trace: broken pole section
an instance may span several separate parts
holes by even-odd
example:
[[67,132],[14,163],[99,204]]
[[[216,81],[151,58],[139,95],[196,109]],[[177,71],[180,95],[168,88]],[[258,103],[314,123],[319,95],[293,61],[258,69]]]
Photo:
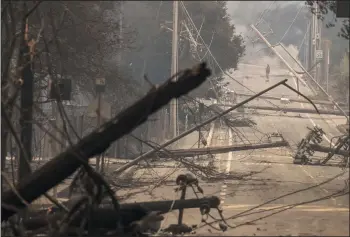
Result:
[[82,139],[75,145],[70,147],[64,152],[60,154],[45,164],[28,177],[18,184],[15,188],[2,193],[2,213],[1,220],[6,221],[19,210],[25,208],[26,204],[21,200],[25,200],[29,204],[55,186],[74,173],[82,164],[82,162],[88,162],[89,158],[93,157],[102,153],[110,146],[112,142],[129,133],[136,127],[146,121],[149,115],[157,111],[169,102],[173,97],[177,98],[200,86],[211,74],[205,63],[202,63],[192,68],[183,71],[176,82],[169,80],[158,87],[151,89],[149,93],[96,130]]
[[184,132],[178,136],[168,141],[157,147],[157,148],[147,152],[131,161],[114,171],[115,174],[119,174],[131,167],[139,162],[161,150],[171,144],[186,136],[191,133],[208,124],[223,116],[249,102],[249,101],[253,100],[263,94],[287,82],[287,78],[275,84],[245,100],[226,110],[196,126]]

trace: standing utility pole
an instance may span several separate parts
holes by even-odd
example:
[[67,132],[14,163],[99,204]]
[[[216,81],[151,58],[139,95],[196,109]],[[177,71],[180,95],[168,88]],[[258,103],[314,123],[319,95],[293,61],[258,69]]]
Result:
[[310,68],[309,63],[309,54],[310,36],[311,26],[311,22],[308,16],[305,17],[305,18],[308,22],[306,31],[305,39],[303,43],[304,57],[304,61],[303,66],[308,70]]
[[313,32],[313,14],[310,12],[309,18],[310,26],[308,34],[307,57],[307,67],[306,65],[307,70],[310,70],[313,65]]
[[[120,77],[121,75],[121,71],[122,57],[123,39],[123,9],[124,5],[123,1],[120,1],[119,18],[119,51],[117,55],[117,64],[119,75]],[[116,150],[117,150],[116,154],[118,157],[118,159],[121,155],[121,144],[123,140],[123,137],[115,142]]]
[[[105,90],[105,78],[97,78],[95,82],[95,87],[97,95],[97,128],[99,128],[101,124],[102,120],[101,113],[101,100],[102,94]],[[101,153],[103,154],[97,156],[96,161],[96,170],[99,171],[103,172],[104,166],[104,153]]]
[[21,65],[23,66],[22,75],[23,84],[21,88],[21,96],[20,103],[21,107],[20,116],[20,136],[22,145],[24,149],[20,149],[19,161],[18,180],[20,181],[26,176],[30,173],[30,163],[32,159],[32,136],[33,104],[33,98],[34,78],[32,70],[32,49],[28,37],[28,22],[27,22],[23,41],[20,55],[22,59],[21,60]]
[[[101,124],[101,92],[99,91],[97,91],[98,108],[97,109],[97,128],[99,128]],[[100,171],[101,156],[103,156],[103,154],[99,155],[98,155],[96,159],[96,170],[99,171]],[[101,164],[101,168],[103,165],[104,164]]]
[[323,76],[322,78],[326,85],[326,87],[325,89],[328,94],[329,92],[329,74],[330,56],[330,51],[331,41],[329,40],[324,40],[322,41],[323,55],[324,59],[323,60],[323,68],[322,72]]
[[[58,101],[52,101],[51,105],[52,107],[52,113],[53,117],[55,120],[55,124],[57,129],[55,129],[55,133],[54,133],[57,140],[62,142],[63,143],[64,143],[64,138],[62,135],[62,131],[64,131],[62,118],[59,113],[59,107]],[[50,158],[52,158],[58,155],[64,149],[63,144],[59,144],[61,143],[54,141],[54,139],[51,139],[51,152]],[[56,199],[57,197],[57,189],[55,186],[53,189],[53,195]]]
[[[178,70],[178,5],[179,1],[173,1],[173,21],[172,42],[172,58],[171,73],[172,77]],[[175,137],[177,136],[178,118],[178,113],[177,115],[178,109],[178,103],[177,99],[173,99],[172,103],[171,104],[170,116],[171,124],[170,126],[172,130],[172,136]],[[177,77],[173,77],[173,81],[177,81]]]
[[[323,54],[321,40],[321,32],[322,24],[319,24],[318,15],[319,15],[317,2],[316,4],[315,2],[313,6],[314,10],[314,13],[312,14],[311,31],[311,43],[312,43],[309,48],[310,52],[310,63],[311,63],[310,67],[313,67],[318,61],[323,60]],[[317,64],[315,68],[314,70],[313,68],[313,78],[315,78],[316,82],[319,83],[321,82],[322,70],[321,64]]]

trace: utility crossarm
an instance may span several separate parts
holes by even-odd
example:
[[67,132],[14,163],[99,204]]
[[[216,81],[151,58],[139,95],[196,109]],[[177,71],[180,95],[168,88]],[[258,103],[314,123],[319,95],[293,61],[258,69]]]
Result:
[[[312,100],[312,101],[314,104],[327,105],[333,105],[333,103],[329,101],[316,100]],[[291,98],[285,97],[288,98],[290,102],[308,103],[309,103],[308,101],[294,98]],[[260,98],[265,99],[278,100],[282,100],[280,99],[284,97],[263,96],[260,96]],[[252,94],[236,93],[237,96],[243,96],[250,97],[251,95]],[[341,103],[341,102],[337,104],[341,106],[345,106],[345,103]]]
[[[310,109],[292,108],[280,108],[282,109],[272,107],[264,106],[257,106],[247,105],[243,107],[249,109],[267,110],[289,112],[300,113],[319,114],[314,109]],[[319,113],[322,114],[326,114],[343,116],[344,115],[343,113],[339,111],[335,111],[319,110]],[[230,107],[233,105],[227,104],[218,104],[218,106],[223,106]],[[347,112],[348,115],[349,113],[349,111],[345,111]]]
[[171,153],[171,155],[166,153],[167,152],[158,152],[158,156],[160,157],[179,156],[194,156],[198,155],[215,154],[225,153],[229,152],[246,150],[261,149],[268,148],[281,147],[288,146],[288,143],[285,141],[280,141],[276,142],[264,143],[248,144],[225,146],[210,147],[200,148],[182,149],[172,150],[168,150],[168,153]]

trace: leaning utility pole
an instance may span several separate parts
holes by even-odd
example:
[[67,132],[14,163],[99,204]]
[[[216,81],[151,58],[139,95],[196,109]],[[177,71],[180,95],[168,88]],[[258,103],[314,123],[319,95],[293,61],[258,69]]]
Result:
[[20,57],[21,57],[21,66],[23,66],[22,75],[23,85],[22,83],[21,91],[20,108],[21,106],[20,117],[20,125],[21,129],[20,136],[21,142],[23,146],[23,149],[20,149],[19,161],[18,180],[20,181],[27,176],[30,172],[30,163],[32,159],[32,136],[33,104],[34,82],[34,78],[32,70],[32,48],[30,44],[35,41],[29,41],[28,36],[28,21],[25,28],[24,38],[22,41]]
[[[173,21],[172,42],[172,60],[171,71],[171,75],[175,75],[176,72],[177,74],[178,68],[178,5],[179,1],[173,1]],[[177,99],[173,99],[172,103],[171,104],[170,115],[170,119],[171,123],[170,127],[172,130],[172,137],[176,137],[177,136],[178,124],[178,103]],[[173,77],[173,81],[177,81],[177,76]]]
[[[307,85],[300,77],[295,71],[295,70],[290,67],[289,65],[277,51],[272,46],[262,34],[258,31],[254,25],[251,25],[251,27],[260,37],[267,45],[281,60],[294,75],[298,80],[297,81],[297,89],[299,89],[299,85],[298,81],[301,81],[304,85],[308,86]],[[346,118],[348,120],[349,120],[348,115],[333,99],[322,87],[307,71],[295,58],[290,55],[292,58],[304,71],[317,86],[318,89],[328,96],[329,101],[331,101],[342,113]],[[281,43],[280,45],[287,53],[289,53]],[[313,91],[314,91],[313,87],[308,87]]]
[[276,56],[280,58],[280,59],[289,70],[290,72],[294,74],[294,75],[297,79],[297,89],[299,92],[299,82],[303,82],[304,83],[300,76],[295,72],[295,71],[287,62],[275,49],[267,40],[252,23],[251,27],[265,43],[275,54]]

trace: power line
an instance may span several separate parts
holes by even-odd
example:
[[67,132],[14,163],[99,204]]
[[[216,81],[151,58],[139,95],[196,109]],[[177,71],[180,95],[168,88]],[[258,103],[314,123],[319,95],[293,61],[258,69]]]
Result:
[[274,1],[262,12],[254,25],[257,26],[260,24],[264,15],[265,14],[270,11],[270,10],[272,6],[276,1]]
[[279,43],[281,43],[284,38],[288,33],[291,28],[294,24],[297,18],[301,11],[305,6],[303,3],[301,3],[302,5],[299,9],[290,25],[289,26],[280,40]]
[[[196,31],[203,44],[206,48],[208,51],[208,52],[221,72],[227,76],[238,84],[247,89],[255,94],[257,93],[255,92],[237,80],[230,75],[226,72],[225,72],[217,61],[207,44],[205,42],[193,21],[184,4],[182,0],[181,3],[180,1],[181,5],[183,8],[193,27]],[[264,100],[269,103],[275,107],[280,108],[280,107],[271,102],[267,100]]]
[[298,50],[299,52],[301,48],[305,41],[306,37],[308,34],[311,28],[311,23],[309,20],[307,27],[307,29],[301,42],[301,43],[298,48]]

